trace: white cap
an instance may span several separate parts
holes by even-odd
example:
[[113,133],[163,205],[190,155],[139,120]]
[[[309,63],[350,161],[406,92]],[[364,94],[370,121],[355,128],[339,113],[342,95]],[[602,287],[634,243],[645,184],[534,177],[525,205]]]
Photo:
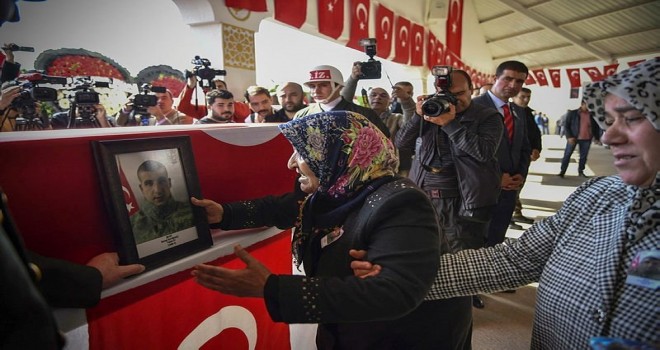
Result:
[[333,82],[337,85],[343,86],[344,82],[343,77],[340,71],[336,68],[332,66],[328,65],[320,65],[313,68],[309,71],[309,75],[307,80],[305,82],[305,86],[309,83],[318,82],[322,82],[326,81]]

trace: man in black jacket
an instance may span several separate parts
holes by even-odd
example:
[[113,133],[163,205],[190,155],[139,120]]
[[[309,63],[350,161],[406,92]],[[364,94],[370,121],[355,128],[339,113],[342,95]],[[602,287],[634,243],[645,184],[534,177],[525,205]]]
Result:
[[585,102],[583,101],[579,109],[571,110],[567,113],[564,126],[567,141],[564,154],[562,159],[560,173],[557,175],[563,178],[567,169],[571,156],[576,147],[579,146],[579,152],[578,175],[585,178],[587,177],[584,172],[586,165],[588,155],[592,141],[599,143],[600,134],[600,130],[597,125],[592,119],[588,110]]

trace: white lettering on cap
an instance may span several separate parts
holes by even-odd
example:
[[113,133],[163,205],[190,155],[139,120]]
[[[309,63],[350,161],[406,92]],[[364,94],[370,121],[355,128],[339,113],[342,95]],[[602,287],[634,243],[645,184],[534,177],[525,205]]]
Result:
[[321,80],[331,80],[331,75],[330,70],[325,69],[327,70],[315,70],[310,72],[310,81]]

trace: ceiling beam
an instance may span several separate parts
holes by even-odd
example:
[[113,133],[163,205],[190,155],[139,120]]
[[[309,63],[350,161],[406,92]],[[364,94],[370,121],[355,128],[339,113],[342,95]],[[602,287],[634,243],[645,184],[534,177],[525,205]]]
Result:
[[580,49],[601,60],[607,62],[611,62],[614,58],[606,52],[590,45],[586,41],[581,38],[558,26],[558,25],[544,17],[534,12],[529,10],[515,0],[498,0],[503,4],[532,20],[566,40],[575,45],[576,49]]
[[539,32],[544,30],[544,28],[538,27],[534,28],[532,28],[524,31],[513,33],[509,35],[498,37],[497,37],[490,39],[486,39],[486,44],[490,44],[495,43],[499,41],[510,40],[520,40],[517,38],[513,38],[515,37],[528,34]]
[[563,48],[571,47],[573,45],[571,44],[558,44],[560,45],[549,46],[535,49],[522,52],[512,53],[502,56],[497,56],[493,57],[493,60],[510,59],[514,59],[523,55],[533,54],[548,51],[550,51]]
[[617,9],[613,11],[609,9],[602,12],[591,15],[587,17],[580,18],[565,22],[557,23],[557,26],[562,27],[569,26],[573,24],[591,20],[604,16],[608,16],[640,7],[646,6],[647,4],[655,2],[657,0],[647,0],[642,2],[628,6]]

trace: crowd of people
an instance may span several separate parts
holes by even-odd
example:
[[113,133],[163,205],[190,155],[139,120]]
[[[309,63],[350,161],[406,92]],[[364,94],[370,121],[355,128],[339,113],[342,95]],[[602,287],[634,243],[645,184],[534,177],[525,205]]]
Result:
[[[538,159],[542,151],[541,134],[547,134],[547,121],[530,107],[531,91],[522,87],[530,71],[523,62],[513,60],[500,63],[491,86],[475,87],[466,71],[453,68],[447,77],[436,77],[437,96],[414,96],[412,84],[402,80],[389,89],[374,87],[367,92],[367,107],[352,102],[361,73],[360,63],[355,63],[347,80],[335,66],[320,65],[310,69],[307,81],[279,84],[274,95],[265,87],[251,86],[244,92],[244,102],[236,100],[223,80],[215,80],[202,105],[191,102],[197,78],[189,78],[174,108],[175,96],[169,91],[156,93],[157,103],[138,113],[131,100],[114,116],[107,116],[101,104],[93,110],[102,127],[181,124],[252,123],[275,122],[294,150],[286,166],[297,173],[296,186],[287,194],[221,204],[209,199],[190,198],[193,205],[203,207],[212,228],[232,229],[269,226],[292,229],[292,252],[296,265],[305,275],[275,275],[239,245],[234,252],[247,265],[243,270],[200,264],[191,273],[201,286],[226,294],[262,298],[272,319],[277,322],[318,324],[316,339],[318,349],[471,349],[472,309],[487,307],[479,293],[509,292],[534,281],[539,285],[531,348],[539,349],[588,348],[592,339],[602,336],[659,347],[657,327],[658,271],[631,279],[641,256],[659,259],[660,233],[660,146],[657,90],[660,59],[652,59],[586,87],[581,108],[568,113],[565,122],[567,144],[559,175],[563,178],[575,146],[580,146],[579,175],[583,177],[589,146],[595,139],[610,146],[619,175],[589,179],[574,192],[556,214],[538,222],[522,215],[519,195],[528,175],[530,163]],[[145,197],[152,187],[170,193],[167,172],[158,164],[146,164],[138,173]],[[11,107],[19,87],[7,84],[0,97],[2,116],[21,114]],[[504,240],[507,229],[519,222],[533,225],[517,240]],[[115,256],[111,283],[144,269],[134,265],[118,274]],[[2,78],[11,81],[16,73],[13,55],[3,67]],[[13,244],[20,258],[11,266],[30,265],[22,245]],[[426,104],[431,99],[444,106],[432,116]],[[14,129],[17,117],[3,118],[3,129]],[[189,212],[181,208],[181,221],[190,226]],[[153,234],[144,228],[143,241]],[[306,103],[304,88],[308,89],[310,102]],[[170,198],[171,208],[180,204]],[[29,286],[29,276],[21,276]]]

